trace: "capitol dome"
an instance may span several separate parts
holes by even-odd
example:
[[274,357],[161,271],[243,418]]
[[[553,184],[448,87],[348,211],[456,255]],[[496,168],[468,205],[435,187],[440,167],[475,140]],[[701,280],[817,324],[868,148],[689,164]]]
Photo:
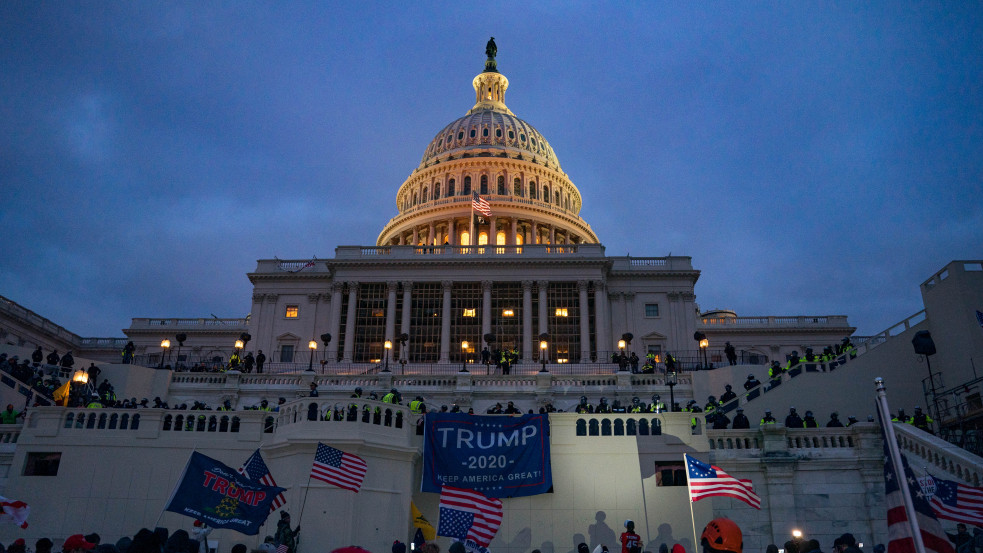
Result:
[[[494,57],[490,55],[485,65],[485,71],[474,77],[475,102],[469,111],[440,130],[426,148],[420,164],[398,190],[395,204],[400,213],[389,221],[377,239],[377,246],[400,245],[428,246],[492,244],[506,246],[599,243],[596,235],[579,216],[582,200],[579,190],[562,170],[553,149],[543,135],[531,125],[511,112],[503,101],[509,80],[498,71]],[[476,225],[472,225],[472,197],[476,192],[490,207]]]

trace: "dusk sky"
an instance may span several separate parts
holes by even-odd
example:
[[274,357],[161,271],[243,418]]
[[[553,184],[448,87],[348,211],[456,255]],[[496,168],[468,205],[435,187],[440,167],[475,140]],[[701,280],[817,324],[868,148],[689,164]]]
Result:
[[952,259],[983,259],[983,5],[979,2],[533,2],[385,3],[355,2],[46,2],[0,1],[0,294],[85,337],[120,337],[133,317],[243,317],[250,309],[251,285],[246,276],[260,259],[331,258],[337,245],[371,245],[396,210],[395,195],[436,133],[474,105],[472,78],[483,70],[485,41],[496,37],[499,69],[510,81],[505,104],[549,139],[561,165],[583,196],[583,216],[612,256],[690,256],[702,274],[695,288],[701,309],[729,308],[741,315],[847,315],[861,336],[880,332],[922,309],[919,285]]

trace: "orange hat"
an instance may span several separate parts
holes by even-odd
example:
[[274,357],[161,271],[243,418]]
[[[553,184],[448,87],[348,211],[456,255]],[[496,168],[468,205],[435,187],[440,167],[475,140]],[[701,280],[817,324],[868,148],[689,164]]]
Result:
[[717,551],[726,551],[734,553],[742,553],[743,547],[743,542],[742,533],[739,527],[732,520],[725,518],[718,518],[710,521],[706,526],[701,536],[701,544],[706,544],[708,547]]

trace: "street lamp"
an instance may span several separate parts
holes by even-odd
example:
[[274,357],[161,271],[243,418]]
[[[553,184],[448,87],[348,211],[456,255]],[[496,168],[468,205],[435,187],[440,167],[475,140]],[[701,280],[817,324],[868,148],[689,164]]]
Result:
[[626,342],[624,339],[620,339],[617,344],[620,351],[619,364],[619,370],[623,371],[627,369],[627,365],[625,355]]
[[313,339],[309,341],[308,346],[310,350],[310,354],[309,367],[307,370],[313,372],[313,358],[317,349],[317,342]]
[[467,351],[469,347],[469,342],[465,340],[461,342],[462,354],[462,368],[460,372],[465,373],[469,372],[466,367],[467,355]]
[[670,405],[669,409],[670,413],[675,411],[674,393],[674,388],[678,383],[678,379],[676,371],[671,371],[666,373],[666,383],[670,390]]
[[82,369],[78,369],[73,375],[72,380],[72,387],[74,390],[74,401],[71,400],[72,406],[81,406],[80,394],[82,389],[85,387],[88,381],[88,375],[86,371]]
[[694,334],[694,340],[698,341],[699,348],[703,351],[704,364],[703,368],[709,368],[707,363],[706,354],[706,350],[708,346],[708,340],[704,332],[698,331],[697,330]]
[[545,339],[541,339],[539,346],[541,351],[540,356],[542,367],[539,372],[548,372],[546,368],[547,359],[547,353],[548,343]]
[[161,362],[159,368],[164,368],[165,364],[165,352],[169,354],[169,349],[171,344],[169,339],[163,339],[160,345],[162,349],[161,356]]
[[389,372],[389,360],[390,352],[392,348],[392,341],[388,340],[385,340],[384,345],[386,352],[385,362],[385,366],[382,372]]

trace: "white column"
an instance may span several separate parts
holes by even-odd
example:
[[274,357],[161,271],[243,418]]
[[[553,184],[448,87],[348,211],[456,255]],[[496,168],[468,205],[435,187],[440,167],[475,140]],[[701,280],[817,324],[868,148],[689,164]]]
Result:
[[548,333],[547,302],[547,290],[549,283],[545,280],[541,280],[537,282],[539,304],[538,306],[539,328],[539,334]]
[[351,363],[353,360],[356,333],[355,324],[357,305],[357,299],[359,284],[357,281],[348,282],[349,293],[348,291],[348,310],[346,320],[346,332],[343,355],[344,355],[343,361]]
[[533,359],[532,355],[533,345],[532,313],[531,311],[532,307],[531,298],[533,281],[529,280],[522,280],[523,298],[523,306],[522,310],[523,324],[522,357],[523,362],[527,363],[531,363]]
[[395,330],[396,324],[395,318],[396,312],[398,281],[387,281],[387,290],[388,294],[387,299],[386,324],[384,340],[390,340],[396,342]]
[[605,282],[601,281],[594,281],[595,297],[595,311],[596,339],[598,354],[598,362],[605,362],[606,360],[600,357],[602,351],[608,351],[610,342],[609,303]]
[[442,289],[443,293],[442,302],[441,328],[440,345],[440,354],[439,363],[449,363],[450,339],[451,307],[451,294],[453,286],[453,281],[446,280],[442,282]]
[[332,336],[332,341],[328,344],[327,358],[330,363],[337,363],[338,355],[338,346],[340,338],[340,322],[342,302],[342,291],[344,286],[342,282],[333,282],[331,285],[331,305],[329,331]]
[[482,308],[482,342],[485,334],[491,333],[491,299],[492,281],[481,281],[483,295]]
[[403,290],[403,304],[400,333],[410,335],[410,322],[412,294],[413,283],[409,281],[402,282]]
[[590,356],[589,310],[588,289],[589,281],[578,281],[579,299],[580,334],[581,350],[581,363],[589,362]]
[[435,245],[435,226],[433,220],[429,224],[428,237],[427,241],[427,245]]
[[509,238],[508,245],[517,245],[518,221],[514,216],[511,220],[511,232]]

